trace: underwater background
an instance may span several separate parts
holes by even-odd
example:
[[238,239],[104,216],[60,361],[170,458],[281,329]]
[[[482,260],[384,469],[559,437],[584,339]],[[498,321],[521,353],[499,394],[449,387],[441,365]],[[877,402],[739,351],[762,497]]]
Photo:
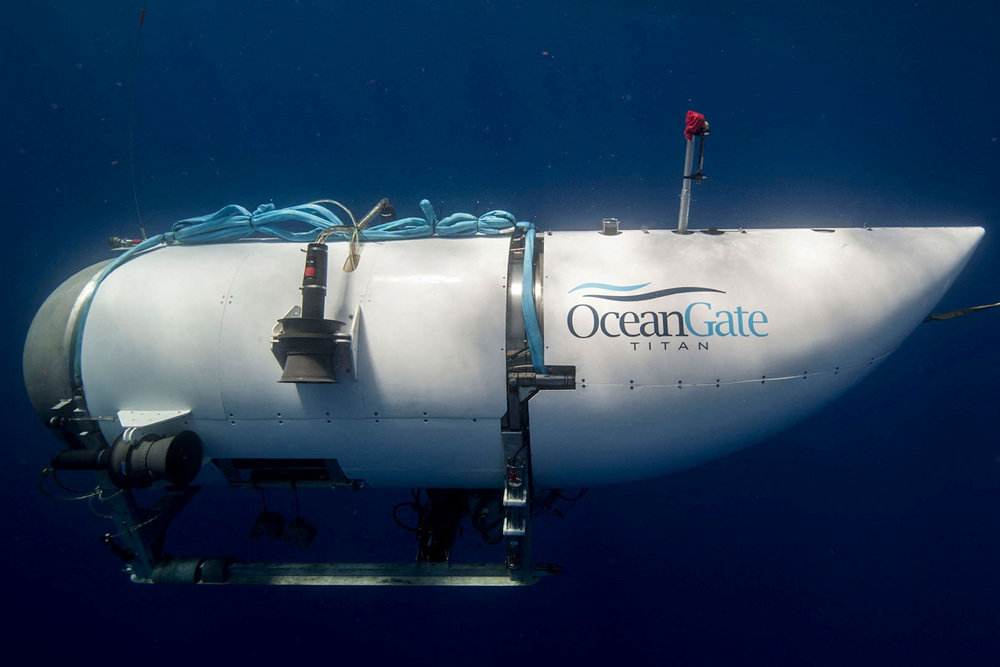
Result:
[[[331,197],[362,213],[387,195],[401,216],[416,215],[422,197],[449,212],[502,208],[545,229],[597,229],[603,217],[616,216],[625,229],[675,227],[687,109],[704,112],[712,127],[704,164],[709,179],[695,187],[691,226],[703,227],[983,225],[987,236],[937,311],[1000,301],[1000,6],[995,2],[486,2],[157,1],[81,2],[4,3],[0,107],[2,154],[5,415],[1,558],[8,570],[0,635],[9,654],[68,664],[375,660],[410,665],[566,664],[575,661],[639,664],[996,664],[1000,639],[1000,441],[997,436],[1000,309],[922,326],[862,384],[802,423],[742,453],[680,474],[641,483],[595,488],[565,513],[536,519],[535,559],[562,565],[563,575],[518,589],[169,587],[133,585],[99,537],[111,527],[83,503],[56,502],[36,490],[40,471],[60,445],[33,413],[23,388],[20,353],[31,318],[46,296],[72,272],[109,257],[108,236],[137,237],[136,201],[148,234],[164,231],[177,219],[270,200],[280,207]],[[302,494],[303,513],[321,525],[309,557],[413,558],[413,537],[394,526],[389,511],[407,490]],[[261,505],[255,496],[204,490],[174,525],[167,548],[247,549],[273,559],[302,557],[294,544],[252,544],[246,535]],[[455,547],[463,560],[503,558],[467,533]],[[130,180],[130,131],[134,140],[135,201]]]

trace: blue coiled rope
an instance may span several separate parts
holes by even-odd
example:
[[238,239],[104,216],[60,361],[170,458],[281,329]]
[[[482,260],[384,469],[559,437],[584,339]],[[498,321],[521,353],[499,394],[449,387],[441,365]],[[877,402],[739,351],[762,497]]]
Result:
[[[313,203],[278,209],[271,203],[260,204],[252,213],[240,205],[229,205],[211,214],[184,219],[173,224],[171,231],[150,237],[125,252],[107,266],[99,275],[77,321],[73,376],[80,379],[80,361],[84,326],[94,294],[107,275],[135,256],[162,245],[223,243],[234,241],[255,235],[259,238],[276,238],[299,243],[314,242],[319,238],[349,241],[356,232],[360,241],[386,241],[432,237],[466,237],[478,235],[497,235],[515,228],[526,230],[522,294],[522,305],[529,348],[536,373],[548,373],[543,361],[544,348],[535,308],[533,292],[534,224],[529,222],[518,222],[510,212],[494,210],[477,217],[467,213],[455,213],[439,220],[427,199],[419,203],[424,217],[410,217],[356,230],[354,225],[346,225],[329,209]],[[303,232],[290,229],[291,225],[307,227]]]

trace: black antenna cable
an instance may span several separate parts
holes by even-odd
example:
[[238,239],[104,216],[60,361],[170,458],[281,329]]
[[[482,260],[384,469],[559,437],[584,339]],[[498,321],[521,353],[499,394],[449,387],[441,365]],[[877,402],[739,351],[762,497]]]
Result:
[[134,97],[136,72],[142,28],[146,12],[145,1],[141,12],[133,56],[129,90],[128,130],[129,138],[129,168],[132,193],[139,227],[142,239],[146,241],[147,237],[142,221],[138,202],[134,164]]

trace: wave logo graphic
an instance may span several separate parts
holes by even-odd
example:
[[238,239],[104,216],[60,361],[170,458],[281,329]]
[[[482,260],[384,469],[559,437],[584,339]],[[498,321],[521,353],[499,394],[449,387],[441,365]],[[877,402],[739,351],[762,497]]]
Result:
[[[637,294],[584,294],[583,297],[623,302],[631,302],[644,301],[677,294],[692,293],[716,293],[725,294],[725,291],[705,287],[683,286],[663,289]],[[586,289],[598,289],[616,292],[634,292],[650,285],[650,283],[623,286],[591,282],[593,283],[583,283],[569,290],[570,293]]]
[[[657,338],[693,336],[697,338],[723,337],[760,338],[768,336],[766,329],[768,321],[765,312],[739,306],[731,310],[714,308],[710,301],[696,301],[679,310],[651,310],[656,306],[637,306],[638,310],[609,310],[615,306],[609,304],[603,312],[586,302],[574,305],[567,313],[566,323],[569,331],[574,337],[584,339],[596,336],[610,338]],[[652,283],[621,285],[596,282],[586,282],[573,287],[568,293],[582,292],[582,298],[623,303],[643,302],[674,295],[699,293],[726,294],[724,290],[695,286],[684,286],[646,290]]]

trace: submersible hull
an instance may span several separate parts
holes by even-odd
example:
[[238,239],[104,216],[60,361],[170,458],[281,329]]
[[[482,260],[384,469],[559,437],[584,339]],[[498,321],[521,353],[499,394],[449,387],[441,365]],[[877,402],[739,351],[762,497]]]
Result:
[[200,437],[203,462],[195,483],[233,483],[234,469],[251,462],[313,460],[330,461],[348,479],[386,487],[501,488],[505,473],[504,431],[510,427],[513,394],[527,402],[519,427],[529,439],[534,483],[554,487],[621,482],[657,476],[713,459],[763,439],[840,395],[874,368],[925,318],[957,276],[983,235],[981,227],[741,230],[682,234],[665,231],[539,233],[529,257],[541,348],[528,352],[523,306],[522,245],[511,236],[418,239],[362,244],[357,270],[340,271],[340,245],[331,245],[323,316],[341,331],[329,359],[330,382],[286,382],[276,344],[301,297],[303,244],[248,240],[224,244],[165,246],[138,255],[108,274],[94,291],[99,264],[70,279],[45,302],[31,326],[24,354],[25,379],[35,409],[57,432],[80,446],[80,419],[95,427],[82,436],[107,446],[129,432],[132,440],[153,429],[160,437],[190,430]]

